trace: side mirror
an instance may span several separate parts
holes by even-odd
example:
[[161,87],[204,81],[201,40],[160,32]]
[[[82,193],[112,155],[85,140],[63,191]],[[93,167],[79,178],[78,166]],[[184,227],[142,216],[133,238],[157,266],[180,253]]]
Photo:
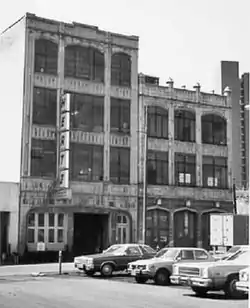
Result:
[[181,256],[177,257],[175,261],[178,262],[181,260],[181,257],[179,257]]

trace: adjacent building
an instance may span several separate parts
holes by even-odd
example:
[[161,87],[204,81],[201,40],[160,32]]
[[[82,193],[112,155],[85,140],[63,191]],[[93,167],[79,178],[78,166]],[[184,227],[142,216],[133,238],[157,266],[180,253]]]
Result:
[[[38,17],[32,14],[27,14],[1,34],[0,62],[3,68],[0,72],[3,94],[12,104],[11,112],[20,120],[11,131],[15,137],[17,150],[13,154],[15,164],[20,165],[19,253],[42,251],[56,253],[60,250],[66,250],[74,255],[104,249],[110,244],[142,241],[145,228],[147,243],[153,245],[197,246],[209,247],[209,212],[232,212],[232,145],[231,124],[232,114],[231,91],[227,87],[222,95],[202,93],[198,84],[193,91],[175,88],[171,80],[166,87],[159,86],[159,79],[138,73],[138,37],[106,32],[94,26],[76,23],[65,23]],[[143,204],[146,204],[146,223],[143,229]]]
[[12,254],[18,252],[18,232],[19,198],[19,183],[4,182],[0,182],[0,263],[6,259]]
[[[146,215],[146,241],[153,246],[197,246],[209,248],[210,244],[209,237],[210,224],[208,214],[216,212],[232,212],[232,137],[231,133],[232,117],[231,92],[229,88],[224,88],[224,96],[201,92],[200,84],[195,85],[195,91],[175,88],[171,79],[165,87],[158,85],[158,79],[141,74],[139,78],[139,132],[140,137],[139,158],[139,183],[145,179],[144,169],[145,163],[143,159],[147,158]],[[138,209],[140,238],[143,238],[143,188],[141,187],[139,194]],[[149,138],[145,144],[145,137]],[[145,131],[145,121],[147,126]]]
[[249,105],[249,73],[243,73],[240,77],[239,68],[239,63],[234,61],[221,61],[221,82],[222,92],[225,86],[229,86],[232,90],[232,130],[233,152],[233,177],[235,178],[236,186],[240,189],[249,187],[249,110],[246,109],[245,106]]

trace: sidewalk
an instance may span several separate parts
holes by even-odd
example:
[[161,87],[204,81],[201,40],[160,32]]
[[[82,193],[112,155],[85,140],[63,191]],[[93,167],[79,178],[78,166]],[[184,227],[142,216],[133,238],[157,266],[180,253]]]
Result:
[[[36,264],[24,265],[0,266],[0,277],[3,276],[10,276],[29,275],[34,275],[39,273],[48,274],[59,273],[59,264],[57,263],[50,263],[46,264]],[[74,263],[62,263],[62,273],[70,273],[79,271],[74,268]]]

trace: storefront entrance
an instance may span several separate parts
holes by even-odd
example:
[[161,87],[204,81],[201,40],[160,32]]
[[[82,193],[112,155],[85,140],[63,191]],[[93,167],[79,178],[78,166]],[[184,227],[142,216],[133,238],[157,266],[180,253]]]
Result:
[[74,256],[86,254],[90,254],[100,252],[107,247],[108,239],[108,214],[94,214],[78,213],[74,213],[74,229],[73,246],[73,250]]

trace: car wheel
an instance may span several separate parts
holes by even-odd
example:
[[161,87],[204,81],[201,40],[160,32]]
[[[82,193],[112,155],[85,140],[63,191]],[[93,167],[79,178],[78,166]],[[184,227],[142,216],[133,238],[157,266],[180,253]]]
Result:
[[206,295],[208,291],[206,288],[200,287],[192,287],[192,290],[195,292],[197,296],[202,297],[206,296]]
[[226,283],[224,291],[226,296],[230,298],[237,298],[242,297],[244,293],[236,289],[236,283],[239,279],[238,280],[238,275],[233,275],[230,277],[228,277],[228,279]]
[[104,264],[101,269],[101,275],[105,277],[109,277],[112,276],[113,271],[113,267],[112,265],[107,263],[108,264]]
[[154,280],[156,285],[169,285],[170,283],[170,273],[166,270],[162,269],[158,271],[155,276]]
[[140,284],[142,284],[147,283],[145,282],[149,279],[144,277],[138,276],[136,276],[135,279],[136,282]]
[[96,273],[93,271],[85,271],[85,274],[90,277],[91,277]]

